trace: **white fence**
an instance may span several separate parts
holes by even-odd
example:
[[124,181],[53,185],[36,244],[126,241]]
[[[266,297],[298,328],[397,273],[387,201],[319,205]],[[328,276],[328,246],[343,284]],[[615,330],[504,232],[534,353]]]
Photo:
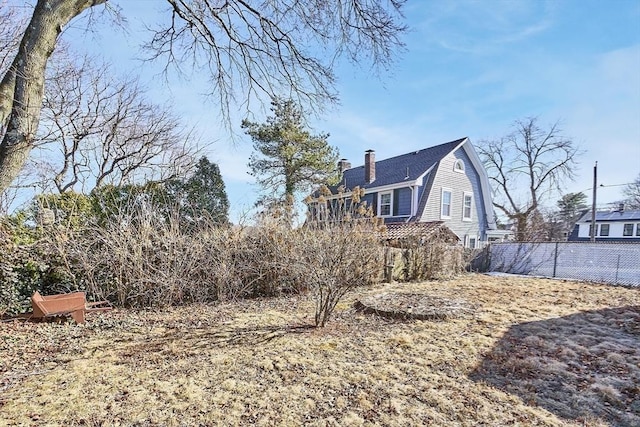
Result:
[[640,286],[640,243],[625,243],[555,242],[543,243],[527,242],[521,243],[509,242],[507,243],[492,243],[489,249],[489,271],[493,271],[518,274],[552,277],[634,286]]

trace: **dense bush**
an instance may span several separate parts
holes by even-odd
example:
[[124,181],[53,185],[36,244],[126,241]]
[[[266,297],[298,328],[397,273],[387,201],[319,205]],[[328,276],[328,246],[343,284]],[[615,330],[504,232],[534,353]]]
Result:
[[[165,204],[156,210],[153,198],[142,197],[126,198],[123,203],[110,205],[109,215],[100,217],[91,214],[83,197],[45,200],[55,210],[55,222],[28,227],[23,219],[0,227],[0,312],[17,313],[30,307],[29,298],[35,290],[49,294],[81,289],[87,291],[89,299],[107,299],[121,307],[153,307],[308,292],[315,300],[315,324],[323,327],[340,299],[350,290],[380,280],[384,266],[379,224],[368,215],[343,216],[342,221],[311,221],[301,228],[294,228],[285,220],[264,215],[256,226],[228,226],[202,215],[197,222],[185,223],[180,217],[180,210],[170,211]],[[461,251],[444,245],[428,245],[399,251],[396,257],[396,266],[403,265],[401,279],[410,280],[448,277],[461,271],[463,265]],[[76,216],[81,211],[86,213],[85,217]]]
[[439,242],[430,242],[419,245],[414,245],[403,248],[388,248],[386,257],[388,265],[393,265],[392,278],[398,280],[405,281],[449,279],[461,273],[465,270],[466,263],[462,246]]
[[319,230],[310,228],[292,229],[286,223],[275,220],[264,220],[252,227],[220,227],[213,224],[201,224],[197,232],[180,230],[180,222],[167,221],[148,211],[138,213],[135,218],[124,216],[105,227],[96,227],[84,230],[64,245],[64,258],[68,259],[77,281],[92,294],[108,299],[120,306],[137,307],[159,306],[304,292],[313,289],[323,295],[336,295],[333,289],[341,290],[372,282],[377,276],[379,250],[375,235],[358,230],[354,226]]
[[28,232],[6,221],[0,222],[0,314],[15,314],[27,311],[30,307],[30,296],[37,290],[46,294],[66,292],[79,289],[70,273],[71,269],[66,264],[52,236],[45,236],[32,230]]

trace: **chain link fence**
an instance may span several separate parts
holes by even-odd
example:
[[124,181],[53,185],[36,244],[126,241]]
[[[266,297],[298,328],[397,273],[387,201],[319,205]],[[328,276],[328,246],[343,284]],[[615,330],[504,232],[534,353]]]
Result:
[[640,286],[640,243],[600,242],[596,243],[586,242],[546,242],[542,243],[530,242],[507,242],[503,243],[492,243],[487,250],[489,271],[496,272],[582,280],[603,283],[633,286]]

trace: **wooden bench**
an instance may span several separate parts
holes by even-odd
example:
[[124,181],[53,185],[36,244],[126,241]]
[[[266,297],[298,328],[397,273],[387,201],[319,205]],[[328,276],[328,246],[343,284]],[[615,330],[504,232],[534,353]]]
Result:
[[113,309],[108,301],[104,301],[87,303],[85,292],[77,292],[47,296],[42,296],[37,290],[31,298],[33,312],[32,317],[42,319],[49,317],[62,316],[70,315],[78,324],[83,324],[85,320],[85,315],[87,312],[106,311]]

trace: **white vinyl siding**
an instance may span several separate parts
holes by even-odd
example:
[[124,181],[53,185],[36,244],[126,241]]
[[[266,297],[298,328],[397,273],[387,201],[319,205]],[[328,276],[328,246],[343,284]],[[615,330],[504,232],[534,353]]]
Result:
[[[459,149],[442,159],[435,170],[429,176],[429,180],[424,183],[429,195],[424,206],[420,206],[417,213],[420,217],[420,221],[441,221],[458,236],[464,245],[465,235],[477,236],[479,242],[486,238],[486,220],[485,203],[481,189],[480,176],[463,149]],[[463,220],[464,192],[472,195],[472,208],[471,220]],[[443,215],[443,189],[451,192],[449,217]],[[460,173],[454,169],[454,163],[458,160],[462,160],[464,165],[464,173]]]

